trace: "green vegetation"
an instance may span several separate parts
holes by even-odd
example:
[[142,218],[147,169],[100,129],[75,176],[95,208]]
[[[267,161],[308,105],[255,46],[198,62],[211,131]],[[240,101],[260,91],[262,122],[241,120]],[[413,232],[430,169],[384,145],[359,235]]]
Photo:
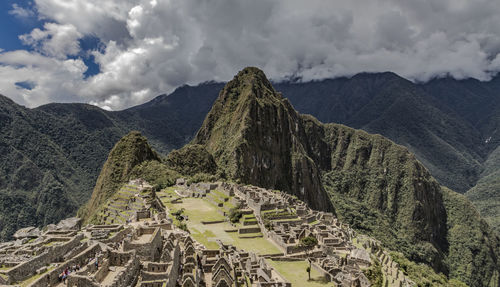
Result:
[[463,196],[445,188],[443,191],[443,198],[447,212],[447,216],[449,251],[446,261],[450,268],[450,277],[458,279],[471,286],[496,286],[500,285],[499,276],[500,269],[498,261],[500,250],[500,239],[497,235],[480,216],[472,204]]
[[[169,169],[168,165],[190,175],[189,182],[221,178],[284,190],[297,195],[315,208],[327,210],[331,207],[322,186],[327,189],[341,219],[357,229],[381,240],[384,245],[401,252],[412,261],[425,263],[473,286],[499,285],[499,239],[465,198],[440,187],[425,169],[424,165],[444,184],[465,191],[482,179],[467,194],[477,205],[490,223],[498,225],[498,170],[499,166],[498,137],[494,132],[498,126],[498,85],[474,83],[469,86],[469,81],[455,82],[450,89],[441,79],[418,87],[393,74],[359,75],[350,79],[310,83],[309,88],[318,85],[331,96],[328,100],[319,95],[320,107],[309,98],[306,103],[294,102],[298,108],[309,109],[322,120],[340,122],[384,135],[411,148],[422,164],[405,149],[381,137],[335,124],[323,125],[311,116],[301,116],[274,89],[261,71],[255,68],[246,68],[225,86],[191,145],[172,153],[165,166],[141,136],[135,133],[124,138],[112,150],[99,178],[89,205],[81,209],[80,215],[88,217],[127,180],[131,174],[151,177],[160,188],[169,185],[177,175]],[[19,227],[52,223],[70,214],[87,198],[98,171],[113,143],[133,126],[141,128],[162,152],[181,147],[193,134],[215,96],[209,93],[213,98],[200,99],[206,105],[175,105],[182,97],[161,97],[153,102],[122,112],[109,113],[88,105],[49,105],[31,110],[19,106],[0,96],[0,121],[2,128],[0,147],[3,163],[0,167],[0,239],[7,239]],[[289,85],[286,95],[300,92],[299,85]],[[190,87],[176,91],[191,100]],[[183,123],[183,128],[168,128],[170,121]],[[336,105],[324,105],[325,100],[335,101]],[[345,110],[345,100],[349,98],[350,108]],[[184,115],[194,115],[191,121]],[[287,89],[285,83],[278,90]],[[415,273],[426,271],[416,268]]]
[[146,161],[134,167],[130,173],[129,178],[141,178],[153,185],[158,189],[162,189],[175,184],[177,178],[181,178],[181,175],[175,171],[170,169],[164,164],[156,160]]
[[[223,87],[224,83],[208,83],[197,86],[186,86],[176,89],[171,95],[163,95],[148,103],[122,111],[108,112],[91,105],[81,104],[50,104],[29,110],[0,95],[1,150],[0,186],[0,240],[6,240],[18,228],[31,225],[40,226],[57,221],[71,214],[89,198],[100,170],[114,144],[130,130],[139,130],[148,138],[157,151],[166,154],[174,148],[180,148],[197,132],[212,104]],[[427,83],[412,83],[392,73],[358,74],[350,79],[344,78],[302,83],[281,83],[275,85],[276,90],[282,92],[299,112],[313,115],[323,122],[337,122],[383,135],[396,142],[407,146],[441,183],[463,193],[475,184],[477,179],[490,175],[480,171],[489,169],[488,162],[493,150],[498,147],[498,133],[493,132],[498,128],[499,111],[498,94],[499,89],[498,78],[490,82],[481,82],[473,80],[457,81],[450,78],[436,79]],[[498,227],[498,186],[487,184],[490,178],[475,189],[478,196],[471,197],[489,223]],[[48,187],[43,201],[37,200],[40,193],[48,183],[57,188],[53,191]]]
[[282,209],[280,210],[269,210],[261,212],[263,219],[271,220],[271,219],[276,220],[283,219],[281,218],[286,218],[292,216],[296,216],[296,214],[292,212],[287,211],[287,210]]
[[384,287],[383,284],[384,280],[384,276],[382,272],[382,267],[379,260],[375,258],[372,258],[373,262],[372,266],[365,270],[363,272],[368,279],[370,280],[371,286],[376,287]]
[[469,190],[466,195],[475,205],[482,216],[492,227],[500,235],[500,147],[497,147],[488,157],[484,165],[486,167],[481,174],[481,178],[474,187]]
[[417,284],[417,286],[443,286],[463,287],[467,286],[467,285],[455,279],[449,280],[446,276],[442,274],[438,274],[431,268],[427,265],[420,263],[416,263],[411,261],[406,258],[400,253],[395,252],[391,252],[390,254],[393,260],[399,264],[400,268],[403,272],[406,275]]
[[215,242],[216,236],[211,230],[206,230],[203,232],[198,231],[196,228],[192,227],[187,229],[191,230],[190,231],[192,237],[197,241],[202,244],[208,249],[218,249],[219,245]]
[[406,238],[397,232],[390,217],[366,203],[335,193],[331,193],[331,197],[341,220],[356,229],[380,240],[388,249],[401,251],[414,268],[409,270],[408,275],[417,282],[435,282],[435,284],[450,284],[445,275],[439,275],[428,265],[415,262],[426,262],[431,265],[441,256],[441,263],[450,270],[449,278],[462,281],[472,286],[489,286],[490,282],[497,282],[498,278],[497,271],[498,266],[494,260],[498,258],[499,250],[498,238],[480,218],[473,206],[462,196],[444,188],[442,189],[443,205],[447,213],[446,218],[448,248],[444,250],[445,254],[440,255],[434,246],[428,243],[412,241],[412,238]]
[[36,274],[18,284],[22,287],[30,286],[29,285],[38,279],[42,276],[51,271],[56,268],[54,267],[56,266],[49,266],[45,272],[38,274]]
[[[247,234],[241,235],[236,232],[225,232],[235,228],[227,222],[212,224],[204,224],[201,222],[220,221],[224,221],[225,217],[218,212],[218,208],[207,201],[199,198],[184,198],[182,203],[173,204],[169,202],[168,208],[173,212],[183,209],[182,214],[188,218],[183,222],[196,240],[203,244],[208,248],[217,248],[216,239],[220,239],[222,242],[232,244],[238,248],[261,254],[276,254],[281,252],[274,244],[263,238],[245,238],[263,234]],[[175,217],[173,222],[176,222]]]
[[239,222],[243,214],[242,213],[238,208],[232,208],[230,211],[228,216],[230,220],[232,223],[236,223]]
[[288,281],[294,286],[315,287],[328,287],[332,286],[332,283],[327,282],[315,268],[311,268],[311,280],[308,280],[307,268],[309,268],[309,264],[305,261],[281,261],[267,260],[268,263],[274,268]]
[[[215,159],[218,169],[217,173],[219,177],[235,181],[259,186],[284,190],[294,194],[300,194],[305,201],[315,208],[325,210],[333,210],[326,194],[320,184],[319,171],[313,160],[307,153],[305,133],[301,117],[285,99],[279,93],[275,91],[263,72],[257,68],[250,67],[242,70],[224,87],[193,141],[192,144],[202,145]],[[307,189],[311,195],[302,194],[300,189]],[[295,123],[297,118],[300,118],[300,123]],[[304,177],[309,180],[303,182]],[[286,133],[282,131],[291,131]]]
[[122,185],[127,182],[134,167],[146,161],[159,160],[158,155],[151,148],[148,143],[146,138],[142,136],[139,132],[133,131],[124,137],[114,146],[109,155],[107,160],[104,165],[98,179],[90,200],[87,205],[80,210],[79,214],[84,220],[88,220],[95,216],[96,212],[102,204],[104,204],[113,194],[117,192]]
[[189,144],[178,150],[174,150],[167,155],[166,162],[167,166],[172,169],[184,175],[192,176],[203,173],[212,175],[216,173],[217,168],[216,164],[211,154],[201,145]]
[[318,240],[315,237],[311,236],[307,236],[300,239],[299,244],[304,247],[309,249],[314,247],[318,244]]

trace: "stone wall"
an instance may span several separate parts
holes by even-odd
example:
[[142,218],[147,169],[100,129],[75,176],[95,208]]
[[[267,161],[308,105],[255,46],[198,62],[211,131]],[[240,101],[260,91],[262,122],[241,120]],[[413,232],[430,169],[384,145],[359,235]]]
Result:
[[162,239],[161,232],[160,228],[141,228],[137,230],[137,236],[140,236],[144,234],[151,234],[152,231],[151,239],[145,243],[131,242],[127,240],[124,241],[124,245],[123,247],[125,251],[132,250],[136,250],[139,257],[143,260],[155,261],[158,260],[161,254],[162,246]]
[[51,286],[55,285],[59,283],[59,276],[62,272],[68,266],[78,265],[83,266],[87,264],[89,258],[94,258],[96,253],[103,251],[98,243],[95,243],[79,254],[71,259],[61,264],[56,268],[46,274],[42,276],[30,285],[28,287],[42,287]]
[[134,253],[132,252],[122,252],[108,251],[108,256],[111,266],[124,266],[133,256],[134,258]]
[[109,272],[109,269],[110,263],[109,259],[104,259],[99,262],[99,267],[95,273],[93,277],[99,282],[102,282]]
[[93,281],[89,278],[85,276],[79,275],[72,275],[68,277],[67,282],[67,286],[89,287],[97,287],[102,286],[96,282]]
[[169,273],[165,272],[158,273],[156,272],[141,271],[142,282],[143,281],[149,281],[168,280],[169,278]]
[[163,272],[167,272],[168,268],[171,264],[169,263],[162,263],[150,262],[146,262],[142,265],[144,265],[144,271],[156,273]]
[[118,274],[116,276],[113,282],[109,287],[134,286],[135,286],[136,283],[138,279],[138,275],[140,267],[140,263],[138,259],[135,255],[135,252],[134,254],[131,258],[125,265],[125,270],[124,270]]
[[[141,282],[141,283],[140,287],[164,287],[165,285],[165,280],[159,280],[161,281],[145,282]],[[168,282],[167,285],[168,287]]]
[[180,248],[178,244],[174,249],[173,256],[172,266],[170,270],[169,276],[169,280],[167,284],[167,287],[175,287],[178,276],[180,261]]
[[243,227],[238,229],[238,233],[241,234],[256,233],[261,232],[261,228],[257,226],[258,227]]
[[48,265],[51,263],[61,261],[64,255],[65,255],[73,249],[80,245],[83,235],[79,234],[66,243],[59,245],[55,246],[51,246],[46,249],[46,252],[26,262],[22,263],[11,269],[6,273],[9,278],[8,282],[11,284],[14,282],[19,282],[24,280],[34,275],[35,275],[36,270]]
[[107,239],[103,240],[100,240],[104,243],[107,243],[114,242],[114,243],[122,241],[132,230],[133,229],[129,227],[122,230],[115,234],[111,237]]
[[150,218],[151,216],[151,214],[149,210],[139,210],[141,211],[136,211],[136,220],[138,221],[142,219]]

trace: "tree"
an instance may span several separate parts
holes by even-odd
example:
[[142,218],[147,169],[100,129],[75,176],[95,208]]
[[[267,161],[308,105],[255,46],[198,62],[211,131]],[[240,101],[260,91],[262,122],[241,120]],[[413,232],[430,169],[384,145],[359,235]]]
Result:
[[311,270],[311,266],[312,262],[310,258],[310,254],[309,251],[315,247],[318,243],[318,241],[315,237],[310,235],[311,236],[307,236],[300,239],[299,246],[303,247],[306,254],[307,258],[309,262],[309,266],[305,269],[308,273],[309,280],[311,280],[310,275]]
[[307,249],[311,249],[315,247],[318,243],[318,240],[313,236],[307,236],[300,239],[300,246],[301,246]]

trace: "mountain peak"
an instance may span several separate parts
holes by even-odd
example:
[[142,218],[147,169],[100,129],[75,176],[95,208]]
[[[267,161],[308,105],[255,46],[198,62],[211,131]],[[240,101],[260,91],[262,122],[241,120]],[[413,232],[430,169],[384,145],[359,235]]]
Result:
[[269,82],[264,72],[260,69],[256,67],[247,67],[237,73],[234,78],[240,81],[258,81],[265,82],[269,83]]
[[281,99],[281,95],[275,91],[269,80],[267,78],[263,71],[255,67],[246,67],[241,71],[229,82],[226,85],[219,96],[224,101],[233,99],[237,100],[242,97],[247,98],[270,99],[272,100]]
[[86,220],[90,219],[96,213],[100,206],[104,203],[118,190],[120,186],[128,181],[130,173],[134,167],[145,161],[152,160],[160,160],[157,154],[150,146],[146,138],[137,131],[131,131],[117,142],[109,154],[107,160],[104,164],[89,202],[79,213]]
[[229,179],[264,187],[284,190],[299,197],[315,208],[322,210],[333,210],[326,193],[321,186],[320,173],[317,166],[307,154],[308,146],[303,122],[299,115],[287,101],[283,100],[280,93],[276,92],[263,72],[259,68],[250,67],[242,70],[224,87],[193,141],[194,144],[202,145],[214,158],[220,173],[224,175]]

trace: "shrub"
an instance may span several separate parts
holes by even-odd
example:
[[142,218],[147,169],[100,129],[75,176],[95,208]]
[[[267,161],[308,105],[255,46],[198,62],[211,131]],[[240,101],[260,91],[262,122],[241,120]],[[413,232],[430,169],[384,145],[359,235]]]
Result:
[[232,223],[236,223],[239,222],[243,214],[242,213],[238,208],[231,208],[229,214],[229,218]]
[[318,241],[315,237],[311,236],[306,236],[308,237],[301,238],[299,244],[307,248],[311,248],[317,245],[318,243]]

